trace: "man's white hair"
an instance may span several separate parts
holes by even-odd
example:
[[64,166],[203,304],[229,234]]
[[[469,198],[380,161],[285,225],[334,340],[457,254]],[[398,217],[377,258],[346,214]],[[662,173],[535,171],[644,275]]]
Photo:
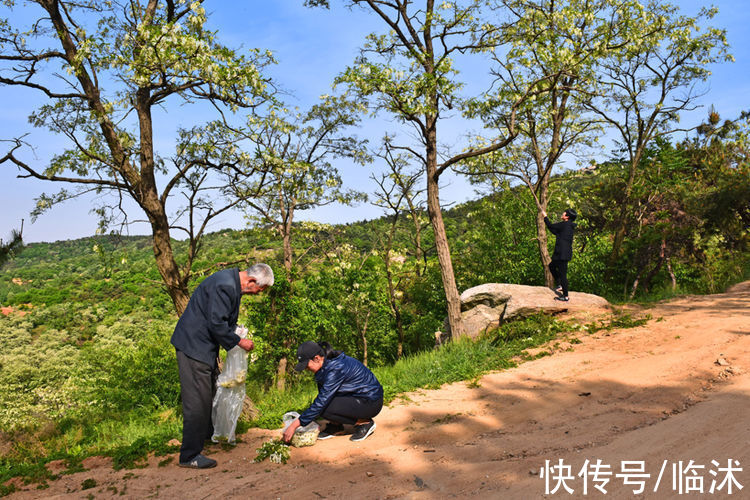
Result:
[[257,263],[247,269],[246,273],[251,277],[255,278],[256,285],[260,287],[272,286],[274,283],[274,274],[272,268],[268,265],[264,263]]

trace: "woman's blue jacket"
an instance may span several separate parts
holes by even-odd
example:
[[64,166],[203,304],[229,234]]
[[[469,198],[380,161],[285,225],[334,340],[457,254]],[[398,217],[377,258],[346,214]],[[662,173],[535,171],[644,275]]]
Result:
[[377,400],[383,398],[383,389],[373,373],[358,360],[341,353],[338,356],[326,359],[323,365],[315,374],[315,380],[318,386],[318,395],[308,409],[299,416],[301,426],[307,425],[322,413],[334,397],[343,396],[356,397],[368,400]]

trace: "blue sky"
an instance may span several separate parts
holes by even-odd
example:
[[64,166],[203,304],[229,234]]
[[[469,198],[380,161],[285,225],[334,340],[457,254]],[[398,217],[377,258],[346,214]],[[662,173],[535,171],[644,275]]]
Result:
[[[331,10],[304,8],[302,0],[246,1],[239,2],[206,1],[210,26],[218,30],[221,41],[231,47],[258,47],[272,50],[279,63],[269,73],[291,94],[290,104],[306,108],[322,94],[330,93],[333,78],[354,60],[367,32],[381,31],[380,23],[365,10],[335,7]],[[96,217],[89,212],[96,201],[92,196],[70,201],[43,215],[32,225],[29,215],[34,206],[34,199],[42,192],[56,192],[62,185],[35,180],[15,178],[18,172],[14,165],[0,165],[0,238],[4,238],[25,219],[24,238],[27,242],[73,239],[93,235],[97,224]],[[750,38],[747,27],[750,23],[749,9],[742,0],[722,0],[715,3],[720,12],[711,24],[726,29],[736,62],[716,66],[700,103],[707,107],[713,104],[724,118],[734,118],[741,110],[750,108]],[[30,131],[29,139],[36,147],[34,154],[28,153],[26,160],[42,169],[52,155],[61,150],[62,141],[40,130],[34,130],[27,122],[27,115],[42,102],[40,94],[29,90],[1,87],[4,117],[0,125],[0,139],[9,139]],[[155,114],[156,145],[166,153],[170,153],[174,128],[196,118],[191,109],[177,108]],[[364,204],[354,208],[328,207],[300,214],[300,218],[331,223],[347,222],[380,216],[380,209]],[[378,168],[377,164],[367,167],[338,163],[342,176],[347,186],[366,191],[373,190],[369,175]],[[355,134],[376,143],[385,132],[405,134],[401,126],[384,118],[366,121]],[[461,178],[447,178],[441,197],[444,202],[459,202],[476,197],[474,189]],[[443,128],[450,145],[459,149],[468,124],[458,119]],[[210,227],[212,231],[226,227],[241,228],[246,224],[241,214],[229,214]],[[674,1],[685,14],[695,14],[705,2],[694,0]],[[683,116],[682,125],[696,125],[706,114],[705,108]],[[467,72],[469,86],[481,87],[487,82],[485,74]],[[146,234],[149,228],[142,224],[131,227],[130,234]],[[10,17],[5,7],[0,7],[0,18]],[[142,219],[142,213],[132,218]]]

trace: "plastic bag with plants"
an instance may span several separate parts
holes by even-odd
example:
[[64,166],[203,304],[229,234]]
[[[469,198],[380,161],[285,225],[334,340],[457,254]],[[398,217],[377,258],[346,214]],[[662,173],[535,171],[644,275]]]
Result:
[[[313,421],[305,426],[301,426],[297,428],[291,440],[291,444],[296,447],[312,446],[316,443],[320,428],[317,422]],[[284,424],[283,432],[285,431],[293,421],[299,417],[299,413],[295,412],[287,412],[282,417]]]
[[[212,442],[227,442],[234,445],[236,439],[235,432],[237,422],[242,411],[246,392],[245,380],[247,372],[248,360],[248,353],[238,345],[228,351],[223,370],[217,380],[217,390],[213,400],[212,415],[212,420],[214,427],[214,432],[212,438]],[[244,326],[238,325],[235,333],[242,338],[248,337],[249,332]]]

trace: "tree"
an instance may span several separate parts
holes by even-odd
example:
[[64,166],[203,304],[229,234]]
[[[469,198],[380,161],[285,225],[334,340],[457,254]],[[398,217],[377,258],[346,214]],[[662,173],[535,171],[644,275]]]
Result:
[[395,154],[391,147],[389,137],[385,137],[383,150],[379,156],[386,162],[390,171],[382,174],[378,177],[371,176],[377,185],[376,197],[373,204],[384,209],[390,218],[390,225],[385,241],[382,245],[382,255],[388,287],[388,296],[390,309],[396,324],[398,339],[396,359],[402,358],[405,334],[399,297],[404,294],[397,289],[400,279],[395,283],[394,270],[394,265],[398,260],[395,254],[393,246],[400,217],[406,212],[411,215],[415,229],[414,233],[416,270],[417,276],[422,275],[420,271],[424,254],[421,243],[421,226],[416,208],[418,204],[417,198],[422,193],[416,188],[416,184],[422,172],[408,172],[408,157],[403,154]]
[[[246,172],[240,167],[245,158],[229,149],[219,134],[198,135],[217,129],[217,124],[180,131],[175,155],[168,160],[160,156],[155,147],[154,112],[160,107],[206,101],[220,113],[241,108],[255,109],[269,98],[268,82],[260,71],[273,60],[269,52],[252,49],[246,57],[218,43],[216,33],[205,29],[206,14],[201,1],[93,1],[37,0],[28,4],[35,4],[43,13],[24,31],[5,19],[0,24],[0,84],[39,90],[49,101],[30,116],[31,123],[65,137],[70,147],[54,156],[46,167],[29,163],[22,154],[26,142],[19,136],[0,163],[14,163],[22,172],[19,177],[29,177],[76,186],[74,190],[39,196],[34,216],[50,208],[55,204],[91,192],[107,194],[111,203],[98,208],[103,230],[116,219],[126,224],[132,221],[122,206],[125,199],[133,199],[144,213],[151,228],[155,262],[178,315],[184,310],[189,299],[188,285],[192,262],[200,247],[200,239],[209,221],[235,206],[240,200],[228,198],[221,204],[205,194],[232,193],[228,186]],[[171,230],[185,230],[190,240],[186,257],[178,259],[172,249]],[[166,205],[180,194],[185,206],[169,212]],[[16,2],[8,0],[5,5],[12,8]]]
[[[439,180],[444,172],[462,160],[501,149],[513,140],[512,126],[515,116],[513,111],[507,118],[511,130],[482,148],[466,148],[462,153],[441,157],[439,149],[438,124],[449,110],[464,110],[464,102],[458,94],[462,87],[453,64],[453,57],[469,52],[478,52],[489,49],[497,43],[497,28],[482,21],[481,1],[443,2],[436,6],[435,0],[425,0],[418,6],[410,0],[347,0],[348,6],[360,6],[373,12],[389,30],[385,35],[370,34],[359,58],[336,79],[336,83],[347,85],[363,98],[375,98],[371,104],[376,111],[388,111],[399,121],[414,126],[420,147],[400,146],[419,162],[426,179],[428,215],[433,229],[452,338],[458,338],[464,331],[461,318],[459,297],[440,203]],[[328,6],[328,0],[307,0],[304,4]]]
[[[284,110],[274,110],[262,119],[251,116],[243,129],[236,131],[236,140],[248,139],[254,146],[246,177],[234,186],[237,199],[243,200],[243,205],[257,213],[249,217],[271,225],[283,240],[283,259],[288,283],[287,294],[293,294],[293,275],[294,255],[292,241],[294,217],[297,212],[334,203],[352,204],[366,198],[362,193],[344,189],[337,169],[330,161],[336,158],[347,158],[364,165],[369,159],[366,150],[366,142],[344,134],[343,130],[357,123],[361,104],[341,97],[326,96],[324,101],[303,114],[283,117]],[[275,339],[279,337],[287,350],[293,337],[284,332],[289,326],[276,323],[272,327]],[[277,368],[277,389],[284,390],[288,359],[282,355]],[[272,304],[272,316],[276,316],[276,300]],[[290,303],[287,296],[283,303]]]
[[629,18],[631,25],[626,33],[627,37],[617,42],[624,50],[612,52],[601,62],[599,82],[601,92],[590,101],[589,108],[596,113],[615,130],[619,137],[619,146],[625,154],[628,162],[624,182],[624,199],[618,211],[618,226],[615,232],[610,261],[612,265],[620,255],[623,242],[633,213],[632,194],[646,149],[655,137],[668,135],[682,129],[675,126],[681,112],[696,108],[696,99],[702,95],[696,85],[710,76],[709,65],[724,60],[733,60],[729,54],[725,31],[713,28],[702,28],[702,23],[714,17],[718,9],[702,9],[696,17],[678,15],[677,7],[655,0],[643,5],[637,4]]
[[624,37],[617,32],[627,29],[621,13],[613,12],[611,0],[530,1],[526,0],[504,0],[498,3],[509,13],[509,19],[504,26],[502,40],[509,49],[493,53],[495,84],[484,100],[476,104],[476,111],[491,127],[498,123],[504,126],[502,119],[512,111],[511,107],[532,87],[536,92],[518,110],[517,130],[520,136],[512,145],[498,152],[474,158],[467,162],[465,173],[473,177],[472,182],[489,182],[499,186],[507,176],[520,180],[529,190],[536,205],[536,225],[538,248],[546,284],[551,287],[554,280],[547,266],[550,260],[544,216],[548,207],[551,176],[565,154],[576,152],[591,145],[599,128],[598,119],[586,110],[583,104],[596,86],[596,67],[608,51],[616,50],[611,41]]
[[280,117],[275,112],[262,121],[251,117],[246,130],[255,146],[251,163],[253,171],[258,172],[257,178],[250,176],[237,187],[242,190],[236,194],[243,200],[243,204],[256,212],[260,220],[273,226],[282,238],[284,261],[288,279],[291,284],[294,259],[291,241],[294,218],[297,211],[306,210],[338,202],[347,205],[367,199],[362,193],[343,188],[338,170],[330,161],[336,158],[347,158],[364,165],[370,160],[366,150],[366,142],[344,134],[343,129],[357,124],[361,103],[348,101],[344,98],[327,96],[324,102],[313,106],[308,112],[287,118]]
[[696,128],[696,135],[681,142],[678,147],[686,152],[692,177],[701,181],[702,188],[698,194],[696,203],[700,208],[699,212],[708,233],[720,237],[730,251],[741,253],[750,248],[750,170],[750,112],[744,110],[737,119],[722,121],[718,112],[712,107],[708,114],[707,120]]
[[11,258],[19,251],[23,248],[23,219],[20,230],[12,230],[9,241],[5,244],[0,237],[0,267]]

